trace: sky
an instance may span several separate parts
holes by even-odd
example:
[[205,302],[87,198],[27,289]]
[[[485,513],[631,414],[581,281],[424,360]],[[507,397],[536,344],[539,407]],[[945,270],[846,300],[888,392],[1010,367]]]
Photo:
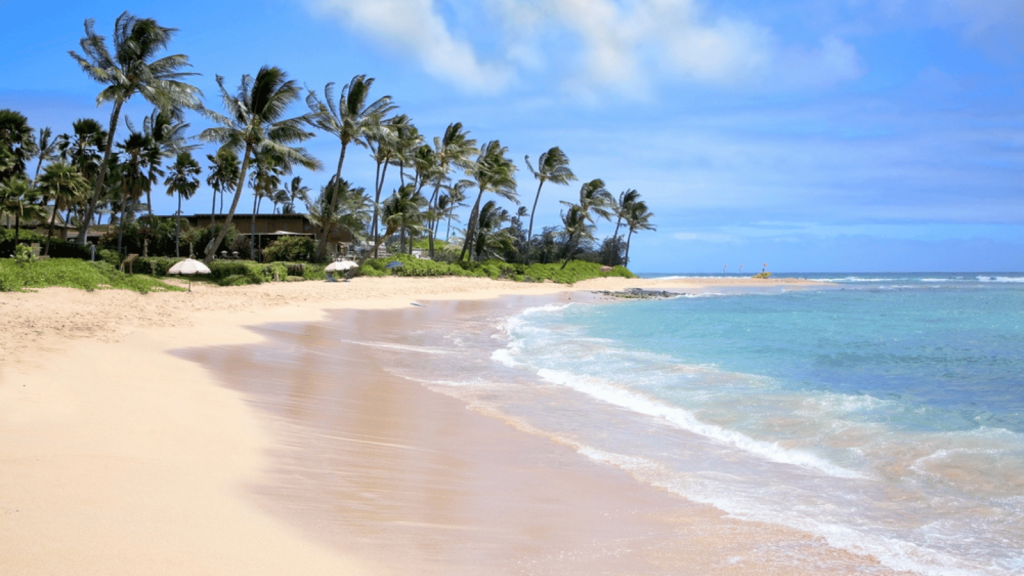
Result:
[[[125,10],[178,30],[167,53],[188,55],[208,108],[221,113],[216,75],[233,91],[242,77],[272,64],[320,95],[328,82],[343,86],[359,73],[375,78],[370,97],[389,96],[429,140],[460,121],[481,144],[498,138],[516,162],[520,203],[530,206],[538,185],[523,160],[559,145],[580,180],[568,186],[544,185],[534,228],[560,225],[560,200],[573,201],[582,183],[600,177],[614,195],[636,188],[653,212],[656,229],[633,236],[630,269],[649,273],[759,271],[763,265],[775,272],[1024,271],[1024,3],[1019,0],[505,0],[261,0],[202,2],[0,0],[0,62],[0,107],[22,111],[33,127],[65,132],[78,117],[109,121],[110,104],[95,105],[101,86],[87,77],[67,53],[78,48],[85,19],[94,18],[97,33],[110,36],[116,17]],[[343,178],[372,189],[374,164],[363,149],[347,157]],[[338,140],[321,133],[303,145],[327,166],[337,164]],[[186,213],[209,213],[212,192],[205,184],[183,208]],[[152,106],[135,96],[123,111],[139,125]],[[317,191],[331,174],[297,170],[306,185]],[[156,189],[153,211],[171,215],[176,202]],[[192,114],[190,134],[211,126],[208,120]],[[251,213],[252,195],[245,194],[238,212]],[[596,234],[610,236],[615,223],[601,222]],[[308,111],[301,99],[292,109],[295,117]]]

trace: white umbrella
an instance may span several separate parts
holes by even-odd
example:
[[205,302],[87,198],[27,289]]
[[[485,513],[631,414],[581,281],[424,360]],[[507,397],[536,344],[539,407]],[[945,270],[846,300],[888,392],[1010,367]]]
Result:
[[359,267],[357,262],[350,260],[340,260],[331,263],[325,268],[325,272],[330,272],[343,271]]
[[168,271],[168,275],[185,275],[189,276],[189,291],[191,291],[191,276],[197,274],[210,274],[211,270],[202,262],[191,258],[187,258],[172,266]]

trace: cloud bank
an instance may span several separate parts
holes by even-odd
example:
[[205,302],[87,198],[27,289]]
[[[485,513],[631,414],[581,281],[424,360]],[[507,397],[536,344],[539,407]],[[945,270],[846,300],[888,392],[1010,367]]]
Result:
[[[855,48],[839,37],[826,35],[807,45],[788,44],[768,27],[739,16],[710,16],[698,0],[637,0],[623,3],[616,0],[486,0],[480,9],[499,25],[488,24],[458,31],[442,0],[304,0],[317,15],[332,17],[351,31],[370,35],[418,60],[426,73],[472,92],[500,92],[522,79],[529,83],[549,85],[555,80],[566,91],[590,98],[610,94],[643,100],[660,86],[684,83],[708,86],[787,90],[825,87],[859,77],[863,73]],[[480,46],[498,44],[493,55],[483,58]]]

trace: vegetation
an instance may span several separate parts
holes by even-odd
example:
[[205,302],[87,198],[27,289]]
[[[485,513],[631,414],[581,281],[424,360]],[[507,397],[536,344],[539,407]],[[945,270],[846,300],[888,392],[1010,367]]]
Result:
[[127,289],[142,293],[158,290],[181,291],[181,289],[167,284],[150,276],[140,274],[126,275],[108,262],[90,262],[74,259],[55,259],[31,260],[24,258],[13,258],[0,260],[0,291],[24,291],[28,289],[54,286],[76,288],[90,291],[104,288]]
[[[93,19],[86,19],[79,52],[69,53],[85,74],[102,85],[96,103],[110,105],[108,127],[92,118],[77,119],[67,132],[56,134],[47,126],[34,132],[27,118],[16,110],[0,109],[0,213],[13,216],[13,233],[0,237],[0,255],[11,254],[16,244],[41,242],[34,230],[47,229],[45,255],[83,259],[88,251],[71,249],[63,238],[67,230],[78,228],[77,244],[84,246],[90,226],[108,226],[98,242],[99,259],[116,264],[129,252],[158,258],[197,253],[208,263],[225,251],[244,259],[256,256],[254,226],[264,198],[275,212],[292,213],[304,206],[313,229],[313,239],[282,238],[262,251],[264,261],[328,260],[328,235],[347,231],[369,274],[379,271],[369,259],[383,249],[392,254],[410,254],[416,249],[427,251],[434,264],[410,264],[398,274],[449,272],[513,278],[554,279],[570,274],[525,273],[531,265],[558,265],[566,272],[577,262],[613,266],[628,265],[631,236],[654,228],[652,214],[635,189],[622,192],[616,201],[601,179],[590,179],[581,187],[578,201],[565,202],[560,224],[534,232],[535,217],[545,184],[567,185],[576,180],[568,155],[556,145],[541,154],[535,167],[527,155],[524,162],[539,183],[530,207],[519,205],[515,165],[507,148],[494,138],[481,147],[460,122],[452,122],[431,144],[389,95],[370,97],[375,78],[357,74],[339,91],[327,83],[322,94],[306,89],[279,67],[263,66],[255,76],[243,75],[237,88],[229,91],[222,76],[217,76],[222,113],[202,105],[203,94],[190,83],[189,57],[166,53],[177,30],[125,12],[116,19],[110,39],[95,32]],[[314,199],[300,177],[286,178],[296,165],[318,171],[322,163],[297,144],[314,137],[318,131],[338,140],[338,162]],[[199,192],[204,181],[211,193],[211,213],[224,213],[224,192],[234,192],[223,222],[193,227],[181,218],[181,204]],[[353,146],[367,149],[375,165],[373,189],[342,178],[346,159]],[[154,184],[179,202],[175,219],[153,217],[151,198]],[[232,221],[246,186],[254,193],[249,235],[243,237]],[[154,106],[138,128],[121,110],[136,95]],[[215,123],[214,127],[189,135],[186,114],[200,113]],[[217,144],[202,168],[192,154],[202,143]],[[599,222],[616,219],[615,233],[602,241],[596,234]],[[304,97],[307,113],[295,115],[288,110]],[[257,275],[237,273],[226,275],[255,279]]]

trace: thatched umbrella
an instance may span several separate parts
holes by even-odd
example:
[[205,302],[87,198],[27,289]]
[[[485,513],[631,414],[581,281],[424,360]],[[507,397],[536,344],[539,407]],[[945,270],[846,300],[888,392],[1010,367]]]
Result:
[[172,266],[168,271],[168,275],[185,275],[189,276],[189,292],[191,292],[191,277],[196,274],[211,274],[211,270],[202,262],[191,258],[187,258]]

